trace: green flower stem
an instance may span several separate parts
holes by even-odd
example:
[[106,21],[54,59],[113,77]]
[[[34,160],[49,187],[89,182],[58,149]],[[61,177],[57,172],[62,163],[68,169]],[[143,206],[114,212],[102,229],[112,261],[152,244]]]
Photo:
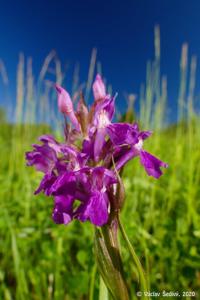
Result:
[[[141,291],[143,292],[147,292],[148,291],[148,287],[144,272],[141,264],[139,259],[132,246],[127,235],[121,222],[119,217],[118,216],[118,221],[120,230],[124,240],[126,243],[132,258],[135,265],[136,265],[139,275],[140,283],[141,287]],[[148,299],[150,298],[145,296],[145,297],[143,298]]]
[[95,228],[94,246],[94,250],[96,259],[97,266],[101,276],[107,288],[113,299],[118,300],[129,300],[129,296],[124,276],[123,267],[119,247],[117,235],[118,223],[116,215],[111,215],[109,223],[100,228]]

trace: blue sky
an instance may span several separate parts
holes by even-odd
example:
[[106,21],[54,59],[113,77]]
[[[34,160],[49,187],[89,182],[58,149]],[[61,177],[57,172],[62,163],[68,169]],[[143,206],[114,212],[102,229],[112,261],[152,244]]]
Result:
[[[113,84],[113,89],[121,94],[126,91],[138,93],[141,82],[145,81],[145,75],[146,63],[149,58],[153,58],[153,39],[154,25],[159,23],[161,31],[161,72],[167,75],[170,103],[174,109],[174,102],[178,93],[179,71],[179,66],[181,46],[183,42],[189,42],[189,54],[200,56],[200,1],[155,0],[151,1],[146,0],[102,1],[81,0],[65,1],[45,1],[41,0],[29,1],[11,1],[1,1],[0,24],[0,56],[5,62],[12,86],[14,87],[18,54],[22,50],[26,56],[33,56],[33,67],[36,76],[46,55],[51,49],[55,49],[63,63],[68,63],[72,74],[73,67],[76,62],[80,63],[82,81],[87,78],[89,61],[92,48],[96,47],[98,51],[98,58],[101,62],[103,67],[103,75]],[[197,80],[197,93],[199,90],[199,80]]]

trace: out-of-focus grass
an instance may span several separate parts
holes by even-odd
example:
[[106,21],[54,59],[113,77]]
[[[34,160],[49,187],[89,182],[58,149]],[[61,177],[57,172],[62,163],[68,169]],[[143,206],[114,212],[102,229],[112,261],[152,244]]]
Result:
[[[28,62],[27,80],[24,79],[24,60],[22,55],[18,68],[18,76],[17,103],[15,113],[18,124],[12,125],[2,122],[0,129],[1,166],[0,183],[0,299],[34,300],[47,299],[61,300],[80,299],[105,299],[105,290],[101,281],[99,290],[99,278],[97,274],[93,256],[93,228],[89,223],[81,224],[75,221],[67,226],[59,226],[54,224],[51,219],[51,214],[53,202],[51,198],[46,198],[42,195],[34,196],[33,193],[42,177],[31,168],[25,166],[24,152],[30,149],[31,143],[35,143],[38,136],[52,130],[49,125],[34,124],[39,115],[41,120],[47,123],[60,125],[56,120],[55,111],[51,112],[52,100],[48,103],[51,93],[50,83],[44,79],[53,53],[46,60],[37,83],[34,83],[30,58]],[[130,162],[124,171],[123,177],[126,189],[126,201],[122,214],[122,220],[131,241],[147,273],[149,287],[150,291],[200,291],[200,126],[200,121],[193,108],[195,79],[196,60],[194,56],[189,66],[187,59],[187,45],[183,46],[181,61],[181,77],[178,104],[179,124],[166,126],[165,119],[167,108],[167,83],[166,78],[160,76],[160,57],[159,28],[155,29],[155,60],[148,63],[146,85],[141,89],[139,122],[143,129],[154,129],[154,134],[145,144],[145,148],[165,161],[169,163],[169,169],[165,170],[165,175],[158,181],[147,176],[141,166],[137,158]],[[136,271],[122,242],[122,253],[128,282],[132,295],[132,299],[136,299],[135,293],[138,289]],[[86,86],[88,96],[94,69],[93,67],[97,53],[93,51],[93,56]],[[59,62],[56,60],[56,81],[61,83],[63,78]],[[78,83],[77,69],[75,75],[75,88],[84,86]],[[130,107],[124,119],[131,119],[132,112]],[[35,102],[35,96],[39,97],[39,103]],[[27,121],[25,125],[20,124],[22,120]],[[23,92],[26,81],[26,93]],[[188,84],[188,94],[186,89]]]

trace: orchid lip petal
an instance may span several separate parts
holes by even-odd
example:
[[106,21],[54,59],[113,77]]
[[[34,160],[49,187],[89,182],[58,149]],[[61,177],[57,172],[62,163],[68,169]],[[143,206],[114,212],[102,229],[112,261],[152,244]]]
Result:
[[141,151],[140,152],[140,160],[142,165],[144,166],[145,170],[149,176],[152,176],[157,179],[163,174],[160,168],[162,167],[167,168],[168,166],[168,164],[160,160],[151,154],[143,150]]

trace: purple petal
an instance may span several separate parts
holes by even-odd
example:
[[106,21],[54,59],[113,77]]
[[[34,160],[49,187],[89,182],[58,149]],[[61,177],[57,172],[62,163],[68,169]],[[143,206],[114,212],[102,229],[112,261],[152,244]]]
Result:
[[32,152],[26,152],[27,167],[28,166],[32,166],[34,165],[37,171],[41,171],[41,172],[45,173],[52,170],[53,166],[50,166],[47,160],[42,157],[41,156],[39,153],[35,153],[34,151]]
[[61,146],[55,139],[52,135],[43,135],[39,137],[39,141],[40,141],[46,144],[56,152],[59,153],[60,151],[60,146]]
[[111,121],[114,115],[115,109],[115,97],[112,97],[108,96],[104,101],[99,104],[99,108],[96,109],[99,110],[104,110],[107,114],[110,121]]
[[76,190],[76,180],[74,172],[65,172],[65,173],[58,177],[57,178],[51,187],[50,192],[53,195],[63,195],[67,194],[70,195],[74,195]]
[[137,122],[134,122],[132,126],[134,130],[138,132],[139,134],[139,126]]
[[86,158],[90,159],[94,159],[94,139],[90,138],[92,139],[86,139],[83,141],[82,148],[82,153],[81,151],[83,159],[85,158],[88,159]]
[[53,210],[52,217],[55,223],[60,224],[67,224],[72,220],[73,214],[73,204],[74,200],[73,197],[66,195],[68,196],[56,196],[55,199],[55,205]]
[[60,148],[62,153],[66,155],[70,155],[76,157],[77,157],[78,153],[78,151],[72,147],[67,145],[61,145],[61,146]]
[[51,172],[57,160],[56,154],[54,150],[52,149],[47,145],[39,145],[33,144],[34,150],[29,152],[26,152],[26,155],[27,165],[30,166],[34,165],[37,170],[45,173],[47,172]]
[[121,150],[117,154],[117,158],[115,158],[115,166],[117,170],[119,170],[130,160],[134,157],[138,155],[134,148],[121,148]]
[[117,183],[117,179],[113,171],[105,168],[103,167],[95,167],[92,171],[91,178],[92,176],[92,185],[91,189],[94,191],[99,190],[99,191],[103,189],[104,190],[108,188],[109,188],[110,185]]
[[96,105],[94,114],[93,123],[94,126],[99,128],[104,127],[109,124],[113,117],[115,110],[115,104],[114,106],[115,98],[113,97],[107,97]]
[[76,184],[75,198],[81,201],[87,201],[91,190],[91,184],[90,180],[91,174],[91,168],[87,167],[80,169],[79,171],[75,172]]
[[77,211],[77,218],[82,221],[90,220],[93,224],[97,226],[101,226],[107,223],[108,219],[108,206],[109,202],[108,197],[106,193],[96,192],[90,196],[90,197],[87,203],[80,206],[78,210]]
[[41,192],[41,191],[45,191],[43,192],[47,195],[50,195],[51,193],[50,191],[53,184],[56,180],[56,176],[55,175],[51,173],[52,174],[45,174],[38,188],[34,193],[35,195]]
[[98,161],[99,159],[100,154],[103,149],[104,144],[105,144],[106,128],[101,128],[97,130],[94,143],[94,157],[95,161]]
[[45,134],[41,136],[38,138],[38,140],[43,142],[46,143],[58,144],[58,143],[53,136],[48,134]]
[[137,143],[138,141],[138,132],[132,125],[125,123],[115,123],[107,126],[107,132],[110,138],[114,145],[119,145],[126,144],[133,145]]
[[152,177],[159,178],[162,174],[161,167],[167,168],[168,166],[168,165],[160,160],[149,153],[145,151],[141,150],[140,153],[140,159],[141,163],[144,167],[146,171],[149,176],[154,176]]
[[147,139],[148,137],[152,135],[152,131],[144,131],[140,132],[138,137],[143,140]]

